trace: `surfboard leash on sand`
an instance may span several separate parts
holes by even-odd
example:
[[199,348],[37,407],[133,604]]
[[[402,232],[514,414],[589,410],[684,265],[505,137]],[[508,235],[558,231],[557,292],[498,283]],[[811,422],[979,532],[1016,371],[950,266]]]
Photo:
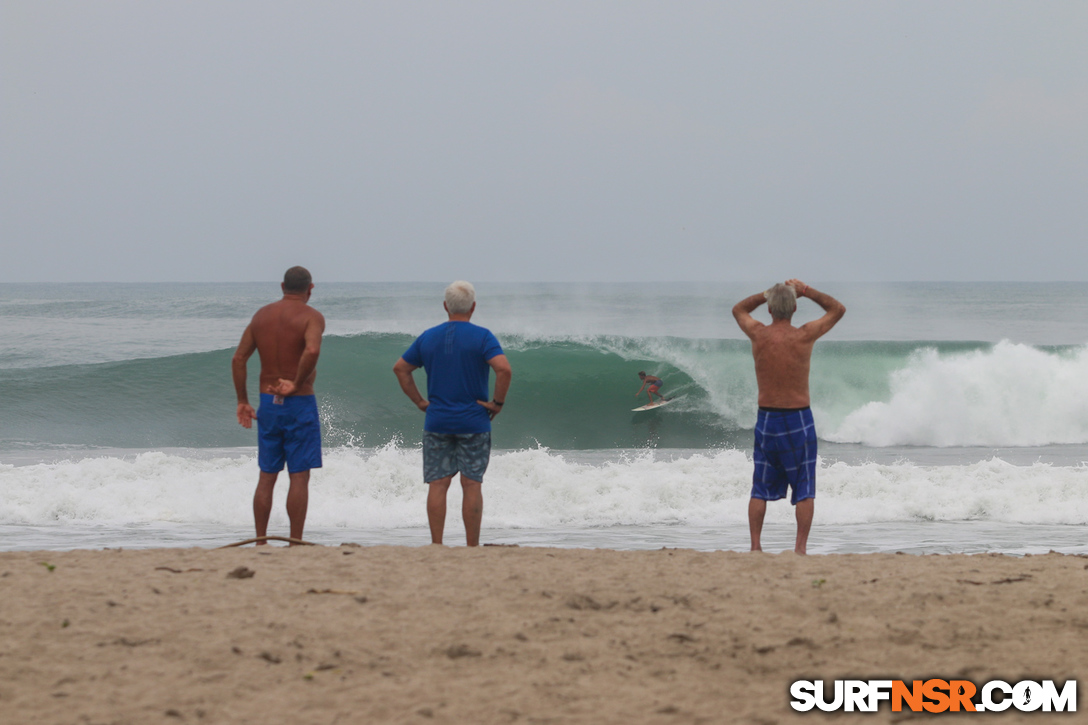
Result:
[[280,536],[262,536],[248,539],[216,548],[220,548],[218,549],[237,547],[252,543],[256,543],[264,541],[283,541],[293,544],[309,546],[321,546],[313,542],[309,542],[304,540]]

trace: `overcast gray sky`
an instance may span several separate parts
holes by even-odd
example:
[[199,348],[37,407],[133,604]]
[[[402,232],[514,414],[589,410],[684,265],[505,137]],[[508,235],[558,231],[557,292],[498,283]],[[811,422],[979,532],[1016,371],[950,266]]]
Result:
[[289,264],[304,264],[326,281],[472,280],[517,281],[762,280],[796,276],[814,280],[1086,280],[1088,272],[1088,2],[913,1],[909,2],[557,2],[281,2],[273,0],[194,2],[52,2],[0,0],[0,281],[218,281],[276,279]]

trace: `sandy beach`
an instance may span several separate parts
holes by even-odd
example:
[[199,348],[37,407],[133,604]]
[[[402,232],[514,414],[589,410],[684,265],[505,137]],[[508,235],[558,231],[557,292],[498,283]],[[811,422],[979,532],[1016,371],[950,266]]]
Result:
[[[803,717],[843,716],[791,711],[789,686],[795,679],[960,678],[981,684],[989,680],[1073,679],[1088,671],[1088,558],[1055,554],[1035,557],[871,555],[812,556],[666,550],[648,552],[501,547],[341,547],[16,552],[0,554],[0,710],[3,723],[652,723],[781,722]],[[877,714],[849,715],[879,722],[935,716],[890,712],[886,703]],[[987,716],[1006,723],[1040,717],[1013,710]],[[1072,722],[1082,715],[1047,715]]]

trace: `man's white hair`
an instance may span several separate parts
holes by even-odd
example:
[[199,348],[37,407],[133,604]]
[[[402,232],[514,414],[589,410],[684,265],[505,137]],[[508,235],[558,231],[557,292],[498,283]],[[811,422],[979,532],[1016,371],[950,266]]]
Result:
[[765,293],[769,311],[774,319],[790,320],[796,309],[796,291],[792,286],[782,283],[777,283]]
[[450,284],[445,291],[445,301],[448,312],[452,314],[466,314],[470,312],[475,301],[475,288],[470,282],[459,280]]

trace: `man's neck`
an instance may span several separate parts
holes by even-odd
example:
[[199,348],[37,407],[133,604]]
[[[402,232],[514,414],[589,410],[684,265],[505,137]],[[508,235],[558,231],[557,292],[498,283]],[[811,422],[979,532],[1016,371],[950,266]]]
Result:
[[469,322],[471,317],[471,313],[465,314],[454,314],[450,313],[449,316],[449,321],[465,322]]
[[299,293],[285,293],[283,296],[282,301],[291,301],[305,303],[309,300],[309,294],[307,293],[297,294]]

